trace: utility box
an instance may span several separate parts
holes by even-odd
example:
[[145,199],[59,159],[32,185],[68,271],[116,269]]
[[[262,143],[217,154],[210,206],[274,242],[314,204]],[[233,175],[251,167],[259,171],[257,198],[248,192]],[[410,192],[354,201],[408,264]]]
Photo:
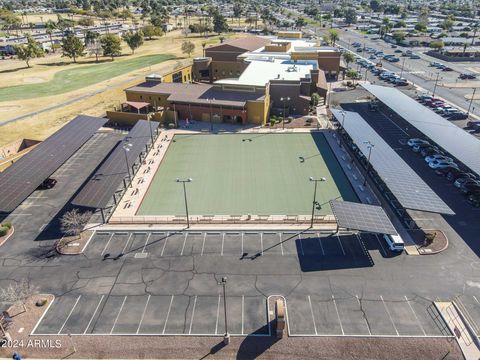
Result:
[[283,338],[285,327],[285,307],[284,303],[281,299],[277,299],[275,303],[275,317],[276,337],[279,339]]

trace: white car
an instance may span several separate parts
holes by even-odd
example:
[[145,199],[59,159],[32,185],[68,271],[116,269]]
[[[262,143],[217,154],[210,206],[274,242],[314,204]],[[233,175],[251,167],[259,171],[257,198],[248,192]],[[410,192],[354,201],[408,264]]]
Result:
[[383,237],[387,244],[388,244],[389,248],[391,251],[395,251],[402,252],[404,249],[404,243],[402,239],[399,235],[392,235],[384,234]]
[[416,138],[411,138],[413,139],[409,139],[407,143],[410,147],[412,147],[416,145],[423,144],[428,144],[429,142],[425,140]]
[[435,160],[428,163],[428,166],[433,169],[439,169],[448,167],[453,166],[458,166],[453,162],[452,162],[444,160]]
[[433,154],[435,155],[430,155],[425,157],[425,161],[428,163],[432,161],[438,160],[442,160],[452,162],[454,162],[455,161],[451,158],[441,154]]

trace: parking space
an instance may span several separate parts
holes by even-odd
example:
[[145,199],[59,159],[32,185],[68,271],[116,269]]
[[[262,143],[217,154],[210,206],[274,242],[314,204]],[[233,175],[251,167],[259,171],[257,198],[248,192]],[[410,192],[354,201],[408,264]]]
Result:
[[[60,334],[87,335],[91,334],[100,335],[143,335],[147,334],[162,335],[219,335],[224,333],[224,303],[221,295],[203,296],[170,295],[162,296],[153,295],[103,296],[70,296],[66,295],[56,299],[34,330],[33,335],[55,335]],[[228,330],[233,336],[248,335],[264,336],[270,333],[267,320],[266,299],[262,296],[227,296],[227,308]]]
[[313,295],[293,295],[287,297],[288,322],[290,335],[295,336],[321,336],[332,335],[365,336],[450,336],[445,324],[438,315],[431,302],[411,300],[406,296],[398,298],[384,298],[381,294],[362,298],[357,295],[346,296],[342,295],[326,294],[322,296]]

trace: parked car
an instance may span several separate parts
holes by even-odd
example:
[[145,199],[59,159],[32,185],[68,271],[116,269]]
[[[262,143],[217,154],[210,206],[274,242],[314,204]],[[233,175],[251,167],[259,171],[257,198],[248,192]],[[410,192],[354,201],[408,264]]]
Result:
[[428,163],[432,161],[439,160],[444,160],[450,162],[454,162],[454,160],[453,159],[442,154],[434,154],[425,157],[424,160]]
[[427,100],[431,100],[432,98],[432,96],[426,95],[420,95],[416,97],[417,101],[422,102],[426,101]]
[[442,65],[444,65],[438,62],[430,62],[429,66],[433,67],[437,67]]
[[40,186],[38,186],[38,190],[44,190],[53,188],[57,183],[57,180],[52,178],[46,178],[48,179],[44,180]]
[[397,48],[397,45],[392,44],[391,47],[391,48],[395,48],[393,49]]
[[444,160],[434,160],[430,162],[429,161],[428,166],[433,169],[437,169],[446,167],[454,165],[456,165],[455,162]]
[[436,154],[443,155],[443,153],[437,146],[431,145],[432,146],[422,148],[420,152],[421,156],[425,157],[431,155]]
[[397,79],[395,82],[395,86],[408,86],[409,84],[407,80],[405,79]]
[[455,112],[448,114],[447,119],[450,120],[463,120],[468,118],[468,114],[463,112]]
[[480,121],[468,121],[467,123],[467,127],[473,129],[473,130],[478,131],[480,130]]
[[470,176],[471,173],[466,173],[463,171],[457,168],[451,168],[446,174],[446,176],[447,180],[452,181],[452,182],[461,177]]
[[417,153],[420,153],[422,149],[430,146],[430,144],[428,143],[424,144],[418,144],[414,146],[413,146],[412,150]]
[[480,194],[480,183],[466,183],[468,184],[463,184],[459,189],[462,194],[466,195],[475,194],[475,193]]
[[453,69],[449,67],[445,66],[447,67],[445,67],[441,70],[444,71],[448,72],[453,71]]
[[390,57],[387,59],[387,61],[392,62],[398,62],[401,60],[397,57],[394,56]]
[[422,58],[418,55],[416,54],[413,54],[409,55],[409,58],[412,59],[420,59]]
[[478,193],[473,193],[475,194],[470,194],[467,198],[468,203],[472,205],[474,207],[480,207],[480,194]]
[[449,164],[451,165],[443,168],[440,168],[435,170],[435,173],[440,176],[445,176],[450,172],[456,172],[454,171],[460,172],[458,165],[454,164]]
[[469,186],[473,184],[475,184],[479,185],[480,183],[477,179],[475,179],[468,177],[460,177],[454,181],[454,186],[459,189],[465,186]]
[[401,49],[397,49],[393,52],[396,53],[402,53],[402,50]]
[[404,249],[404,242],[400,236],[398,235],[394,235],[384,234],[383,237],[391,251],[402,252]]
[[407,141],[408,146],[412,147],[418,144],[431,144],[426,140],[425,140],[417,138],[412,138]]
[[472,74],[463,73],[459,75],[459,78],[462,79],[476,79],[476,75]]

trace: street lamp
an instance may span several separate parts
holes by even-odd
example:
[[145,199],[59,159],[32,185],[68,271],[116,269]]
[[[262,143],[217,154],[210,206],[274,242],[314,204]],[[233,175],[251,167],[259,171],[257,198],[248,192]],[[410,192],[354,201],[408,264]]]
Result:
[[128,158],[128,153],[130,150],[132,146],[132,145],[126,138],[125,141],[123,145],[122,146],[124,150],[126,164],[129,178],[130,185],[131,187],[132,178],[131,174],[130,169]]
[[178,178],[176,180],[177,183],[181,183],[183,184],[184,196],[185,208],[186,212],[187,224],[187,228],[189,228],[190,227],[189,220],[188,206],[187,197],[186,187],[186,183],[192,182],[193,180],[194,179],[190,178],[183,180],[182,180]]
[[469,106],[467,112],[467,117],[470,113],[471,107],[472,107],[472,103],[474,99],[476,91],[476,88],[473,88],[473,93],[470,100]]
[[370,160],[372,149],[373,149],[375,145],[369,141],[365,141],[362,143],[366,144],[369,151],[368,153],[367,164],[366,172],[364,178],[363,186],[367,185],[366,184],[368,174],[370,166]]
[[313,228],[314,216],[315,207],[317,204],[316,198],[317,184],[319,182],[325,182],[326,180],[325,176],[318,179],[316,179],[312,177],[311,177],[308,179],[312,182],[314,182],[314,192],[312,206],[311,225],[310,227]]
[[401,70],[400,77],[402,77],[404,71],[404,67],[406,59],[406,57],[403,58],[402,66]]
[[432,94],[432,97],[436,96],[435,95],[435,93],[437,85],[439,78],[440,72],[438,72],[437,75],[434,87]]
[[224,320],[225,330],[224,337],[224,341],[223,341],[225,345],[228,345],[230,341],[230,335],[228,332],[227,313],[226,291],[227,278],[228,277],[222,277],[221,282],[218,283],[218,285],[222,285],[223,287],[224,310]]
[[211,99],[207,99],[210,105],[210,130],[212,134],[213,132],[213,120],[212,105],[212,101],[216,100],[213,98]]
[[282,130],[284,130],[285,117],[286,107],[286,101],[290,101],[292,99],[289,97],[281,97],[280,100],[283,101],[283,117],[282,126]]

